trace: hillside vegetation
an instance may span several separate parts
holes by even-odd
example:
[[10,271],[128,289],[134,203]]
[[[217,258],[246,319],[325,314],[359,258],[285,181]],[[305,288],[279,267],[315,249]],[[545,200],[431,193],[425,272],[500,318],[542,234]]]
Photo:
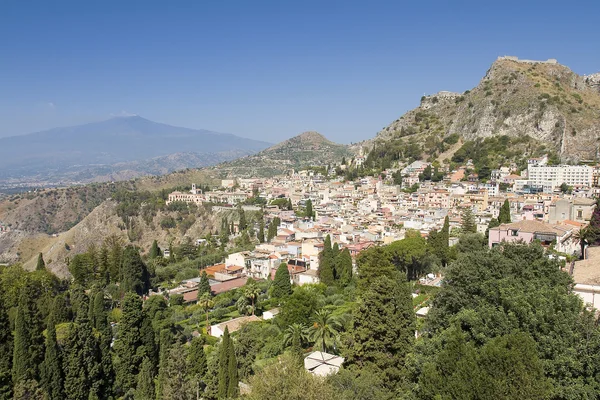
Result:
[[375,139],[365,144],[375,150],[376,158],[407,160],[421,158],[435,159],[458,142],[475,148],[490,138],[505,136],[511,139],[502,139],[507,146],[499,149],[498,156],[517,162],[528,156],[544,153],[555,155],[565,162],[575,162],[585,160],[597,160],[600,135],[600,91],[594,80],[578,75],[565,66],[551,63],[529,63],[507,59],[497,59],[476,87],[463,93],[440,92],[434,95],[422,97],[420,106],[408,112],[378,133]]

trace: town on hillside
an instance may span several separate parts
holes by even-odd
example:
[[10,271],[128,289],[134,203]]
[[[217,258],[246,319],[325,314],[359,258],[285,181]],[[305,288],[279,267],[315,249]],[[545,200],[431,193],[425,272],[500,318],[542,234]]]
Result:
[[[588,250],[584,235],[597,204],[596,197],[600,192],[600,168],[584,165],[550,165],[547,156],[528,159],[526,170],[518,171],[515,164],[490,171],[489,179],[481,180],[472,172],[472,161],[451,171],[424,161],[418,161],[382,172],[380,176],[359,178],[353,181],[346,181],[340,173],[351,166],[356,167],[365,161],[359,156],[334,168],[310,169],[270,178],[239,178],[222,180],[220,187],[210,190],[202,190],[193,185],[190,191],[175,191],[169,194],[167,204],[177,203],[210,204],[214,213],[237,210],[262,213],[266,222],[264,238],[250,250],[229,254],[220,262],[203,269],[209,275],[212,294],[217,294],[243,287],[250,278],[256,280],[273,280],[278,267],[283,263],[287,265],[291,283],[298,285],[320,283],[320,256],[327,240],[350,253],[356,271],[356,257],[363,251],[372,247],[388,245],[415,233],[427,240],[430,233],[442,230],[446,220],[449,225],[448,245],[455,246],[461,234],[470,231],[484,235],[490,248],[505,242],[539,243],[547,249],[549,255],[564,261],[565,268],[577,277],[589,274],[590,265],[600,266],[600,253]],[[197,302],[200,277],[183,281],[178,287],[168,290],[169,295],[182,295],[185,303]],[[594,295],[600,292],[600,286],[590,286],[588,277],[581,280],[575,289],[585,300],[598,308]],[[442,272],[433,271],[415,277],[421,284],[439,286],[443,278]],[[241,235],[240,221],[234,218],[227,223],[229,233],[235,237]],[[228,321],[212,326],[212,334],[219,337]],[[197,246],[205,246],[207,238],[193,238]],[[240,325],[240,318],[231,321],[230,332]],[[425,317],[428,307],[416,310],[418,316]],[[574,259],[585,258],[581,263],[581,268],[575,266]],[[255,232],[261,229],[257,222],[252,228]],[[165,249],[163,257],[170,257],[169,250]],[[242,319],[257,318],[253,315]]]

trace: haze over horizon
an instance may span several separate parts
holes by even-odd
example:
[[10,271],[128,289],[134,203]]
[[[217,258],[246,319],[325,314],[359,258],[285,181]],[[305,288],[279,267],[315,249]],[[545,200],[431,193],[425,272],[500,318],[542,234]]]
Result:
[[158,122],[183,127],[224,132],[274,143],[312,129],[339,143],[350,143],[373,137],[378,130],[418,104],[420,96],[442,90],[461,91],[474,87],[497,56],[510,55],[531,59],[555,58],[581,75],[600,71],[600,53],[596,52],[598,35],[594,19],[600,12],[600,3],[576,2],[561,8],[560,21],[556,17],[556,2],[504,2],[500,8],[471,1],[450,5],[438,1],[416,4],[382,1],[365,3],[348,1],[287,3],[277,1],[212,3],[180,2],[175,5],[108,1],[97,3],[65,1],[50,4],[36,1],[0,4],[0,47],[3,51],[0,66],[0,85],[3,95],[0,99],[0,138],[107,119],[113,116],[134,114]]

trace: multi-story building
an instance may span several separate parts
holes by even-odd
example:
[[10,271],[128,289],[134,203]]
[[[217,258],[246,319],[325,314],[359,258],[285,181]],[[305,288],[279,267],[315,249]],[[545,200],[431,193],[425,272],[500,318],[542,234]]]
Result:
[[554,190],[564,183],[573,187],[592,187],[593,168],[588,166],[570,165],[544,166],[537,166],[531,163],[528,167],[528,184],[533,187],[550,187]]

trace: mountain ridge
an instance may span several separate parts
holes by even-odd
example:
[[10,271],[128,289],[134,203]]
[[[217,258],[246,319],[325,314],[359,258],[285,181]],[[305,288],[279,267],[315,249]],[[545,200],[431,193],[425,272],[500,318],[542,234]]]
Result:
[[381,148],[394,141],[402,140],[418,144],[422,153],[435,157],[450,147],[444,141],[453,135],[464,141],[482,140],[505,135],[513,138],[528,137],[540,152],[554,153],[565,162],[575,162],[583,160],[597,160],[600,148],[600,87],[596,81],[597,74],[582,76],[553,60],[543,61],[521,60],[515,57],[498,57],[475,87],[462,93],[442,92],[422,97],[419,106],[407,112],[377,133],[376,137],[361,144],[370,149]]

